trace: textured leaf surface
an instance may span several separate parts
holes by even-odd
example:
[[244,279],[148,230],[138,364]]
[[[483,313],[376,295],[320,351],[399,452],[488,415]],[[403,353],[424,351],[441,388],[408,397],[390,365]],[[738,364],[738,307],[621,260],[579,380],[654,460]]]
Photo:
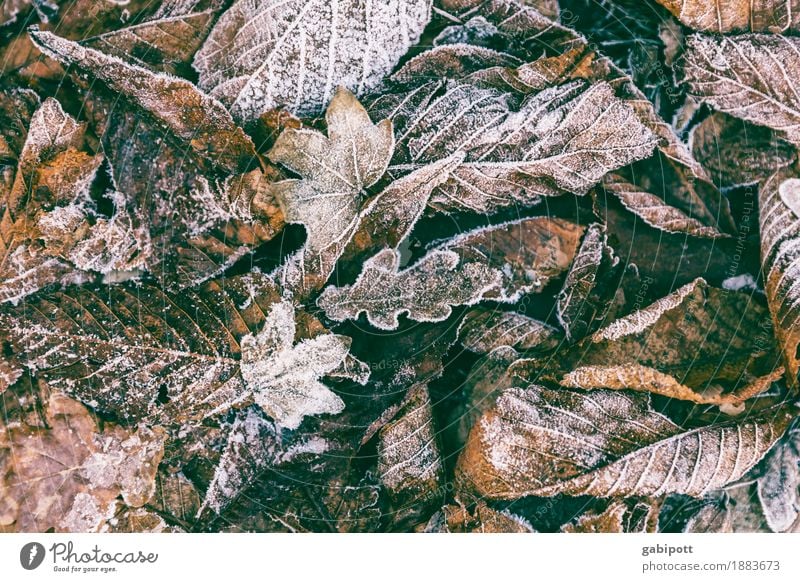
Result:
[[238,120],[250,121],[270,109],[283,106],[298,115],[312,116],[321,112],[330,100],[336,87],[341,85],[358,94],[374,89],[392,69],[406,51],[417,42],[430,17],[431,0],[369,2],[364,0],[335,0],[330,2],[297,0],[238,0],[220,19],[196,57],[194,65],[200,75],[200,85],[227,104]]
[[764,327],[767,310],[744,293],[726,291],[710,287],[704,280],[698,279],[645,308],[618,319],[581,341],[575,348],[546,361],[522,360],[514,364],[513,370],[532,380],[547,379],[572,388],[608,388],[647,391],[693,402],[715,404],[737,404],[767,389],[784,372],[777,364],[777,357],[769,326]]
[[732,37],[717,37],[694,35],[688,38],[684,70],[685,79],[691,93],[721,111],[758,125],[763,125],[779,131],[792,143],[800,142],[800,99],[798,93],[797,80],[800,76],[800,39],[775,35],[751,34]]
[[795,0],[756,0],[751,2],[718,0],[657,0],[666,7],[686,26],[704,32],[726,33],[739,32],[760,32],[781,33],[796,30],[800,22],[800,4]]
[[4,493],[0,502],[0,524],[24,532],[53,530],[71,532],[95,532],[113,513],[117,496],[121,495],[127,506],[138,507],[143,506],[154,492],[156,470],[163,454],[163,432],[140,425],[135,432],[118,426],[107,425],[101,433],[88,410],[78,402],[54,393],[47,404],[46,413],[47,426],[3,425],[0,429],[0,478]]
[[791,417],[789,410],[772,410],[737,420],[686,431],[652,409],[647,396],[606,390],[583,392],[560,388],[555,390],[537,386],[527,389],[512,388],[502,394],[494,407],[483,416],[473,429],[459,463],[460,476],[481,496],[499,499],[514,499],[529,495],[649,496],[677,493],[698,497],[738,479],[760,460],[785,429]]

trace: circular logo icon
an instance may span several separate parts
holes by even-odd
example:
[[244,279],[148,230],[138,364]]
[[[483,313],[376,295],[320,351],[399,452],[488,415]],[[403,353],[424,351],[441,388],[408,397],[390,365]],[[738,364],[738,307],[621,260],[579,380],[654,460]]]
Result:
[[43,545],[37,542],[30,542],[23,546],[20,552],[20,562],[23,568],[27,570],[33,570],[41,565],[45,557],[45,549]]

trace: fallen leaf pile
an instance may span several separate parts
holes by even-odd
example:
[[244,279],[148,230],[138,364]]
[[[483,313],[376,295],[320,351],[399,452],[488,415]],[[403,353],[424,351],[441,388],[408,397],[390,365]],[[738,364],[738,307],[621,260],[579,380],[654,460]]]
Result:
[[549,532],[800,531],[800,70],[800,11],[795,2],[684,0],[129,0],[15,0],[0,10],[0,532],[135,532],[306,531],[333,532]]

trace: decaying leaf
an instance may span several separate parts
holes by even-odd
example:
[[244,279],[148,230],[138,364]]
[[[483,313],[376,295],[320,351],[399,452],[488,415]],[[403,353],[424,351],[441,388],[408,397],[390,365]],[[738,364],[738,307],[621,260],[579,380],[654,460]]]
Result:
[[0,474],[4,493],[0,502],[0,523],[22,532],[54,530],[68,532],[96,531],[114,513],[116,497],[120,496],[128,507],[142,507],[153,494],[157,467],[163,454],[164,438],[162,431],[141,425],[134,431],[108,424],[101,433],[94,420],[84,405],[54,392],[46,407],[47,427],[16,425],[4,425],[0,431]]
[[700,278],[650,305],[613,322],[578,343],[573,349],[563,350],[553,358],[520,360],[513,365],[514,372],[534,381],[548,380],[570,388],[607,388],[645,391],[699,403],[735,405],[765,390],[784,373],[779,366],[765,307],[744,293],[713,288]]
[[531,525],[522,518],[506,511],[501,512],[493,509],[480,501],[472,511],[461,505],[448,505],[432,516],[425,528],[425,533],[531,533],[535,531]]
[[596,287],[609,284],[610,271],[618,264],[619,260],[607,243],[607,236],[602,225],[594,224],[589,226],[562,288],[557,298],[557,317],[569,340],[574,340],[584,336],[593,326],[594,320],[603,318],[604,298],[596,293]]
[[718,110],[758,125],[762,125],[777,130],[791,142],[797,144],[800,140],[800,99],[797,94],[797,80],[800,73],[800,42],[797,38],[777,35],[750,34],[731,37],[718,37],[694,35],[687,39],[684,73],[691,94],[705,101]]
[[451,315],[453,306],[475,304],[489,292],[499,288],[502,273],[485,265],[475,262],[462,262],[457,253],[449,250],[432,251],[411,267],[400,270],[400,254],[396,251],[387,248],[365,262],[362,272],[354,285],[339,288],[329,287],[321,294],[317,302],[328,317],[336,321],[355,319],[363,312],[370,324],[380,329],[389,330],[398,328],[400,315],[405,314],[414,321],[443,321]]
[[800,197],[800,176],[794,168],[784,168],[769,177],[760,187],[759,196],[761,243],[761,258],[765,276],[765,288],[777,339],[781,347],[787,371],[787,382],[793,386],[797,385],[800,368],[800,331],[798,324],[800,313],[797,307],[796,292],[798,250],[797,243],[800,232],[800,216],[796,211]]
[[382,427],[378,434],[378,471],[380,483],[387,492],[391,500],[392,521],[397,524],[410,520],[419,520],[431,506],[441,502],[443,490],[444,467],[437,439],[428,387],[422,383],[410,387],[394,418]]
[[798,523],[800,516],[800,430],[796,426],[787,432],[766,456],[758,469],[757,487],[758,499],[766,521],[770,529],[775,532],[787,531]]
[[753,2],[694,0],[657,0],[669,10],[685,25],[699,31],[720,33],[747,32],[761,32],[782,33],[797,30],[800,23],[798,16],[800,5],[796,0],[757,0]]
[[0,302],[16,302],[46,285],[81,277],[75,271],[82,270],[105,273],[114,270],[131,270],[141,265],[149,250],[146,236],[132,225],[131,218],[123,204],[118,204],[114,215],[109,219],[99,216],[88,196],[90,185],[102,161],[102,155],[93,155],[83,150],[85,126],[66,114],[56,100],[48,99],[32,115],[26,138],[18,157],[14,177],[2,193],[2,220],[0,224]]
[[569,533],[651,533],[657,531],[659,504],[646,500],[632,499],[613,500],[603,511],[591,510],[581,515],[572,522],[563,526],[562,531]]
[[282,133],[268,155],[272,161],[282,164],[304,178],[299,180],[287,180],[273,184],[272,189],[283,209],[287,222],[304,224],[308,235],[305,247],[286,264],[279,276],[289,287],[301,292],[323,286],[359,224],[359,212],[367,196],[365,189],[376,183],[385,172],[395,145],[391,122],[386,120],[374,125],[364,109],[352,93],[340,88],[329,106],[326,115],[328,137],[309,129],[288,129]]
[[358,94],[374,89],[392,69],[402,56],[419,38],[430,17],[431,0],[389,1],[374,3],[357,0],[314,1],[238,0],[219,20],[195,59],[194,65],[200,75],[200,86],[227,104],[237,119],[248,122],[274,107],[285,106],[297,115],[312,116],[321,112],[330,100],[337,86],[344,86]]
[[578,391],[565,388],[549,389],[538,385],[526,389],[512,388],[502,393],[493,408],[483,415],[471,432],[466,447],[459,460],[458,472],[466,487],[485,498],[514,499],[530,495],[592,495],[598,497],[656,496],[668,493],[678,493],[698,497],[740,478],[759,461],[785,430],[792,417],[790,409],[772,409],[737,420],[686,430],[651,408],[648,395],[606,390]]

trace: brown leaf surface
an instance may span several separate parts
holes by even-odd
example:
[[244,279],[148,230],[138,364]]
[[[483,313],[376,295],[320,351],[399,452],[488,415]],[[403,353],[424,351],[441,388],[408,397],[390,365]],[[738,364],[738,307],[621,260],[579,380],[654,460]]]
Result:
[[738,479],[759,461],[788,426],[792,416],[790,408],[772,409],[737,420],[685,430],[651,408],[648,395],[608,390],[579,391],[533,386],[527,389],[511,388],[502,394],[493,408],[483,415],[471,432],[457,469],[463,486],[486,498],[515,499],[526,496],[591,495],[598,497],[656,496],[668,493],[678,493],[698,497]]
[[0,501],[0,523],[20,532],[42,532],[52,528],[56,531],[73,532],[94,531],[113,515],[116,497],[120,496],[129,507],[142,507],[153,494],[156,470],[163,454],[164,438],[162,431],[141,425],[133,432],[118,426],[108,425],[100,433],[93,418],[82,404],[54,392],[46,407],[47,428],[19,425],[4,425],[0,431],[0,478],[3,484],[4,495]]
[[700,278],[649,306],[616,320],[575,345],[546,360],[529,359],[517,361],[511,369],[531,381],[548,380],[569,388],[606,388],[645,391],[699,403],[723,405],[735,405],[764,391],[784,373],[777,365],[777,355],[769,326],[765,326],[766,308],[746,294],[713,288]]
[[657,0],[686,26],[702,32],[712,32],[722,34],[740,32],[757,32],[784,33],[797,30],[800,25],[800,3],[795,0],[757,0],[749,2],[733,0]]

